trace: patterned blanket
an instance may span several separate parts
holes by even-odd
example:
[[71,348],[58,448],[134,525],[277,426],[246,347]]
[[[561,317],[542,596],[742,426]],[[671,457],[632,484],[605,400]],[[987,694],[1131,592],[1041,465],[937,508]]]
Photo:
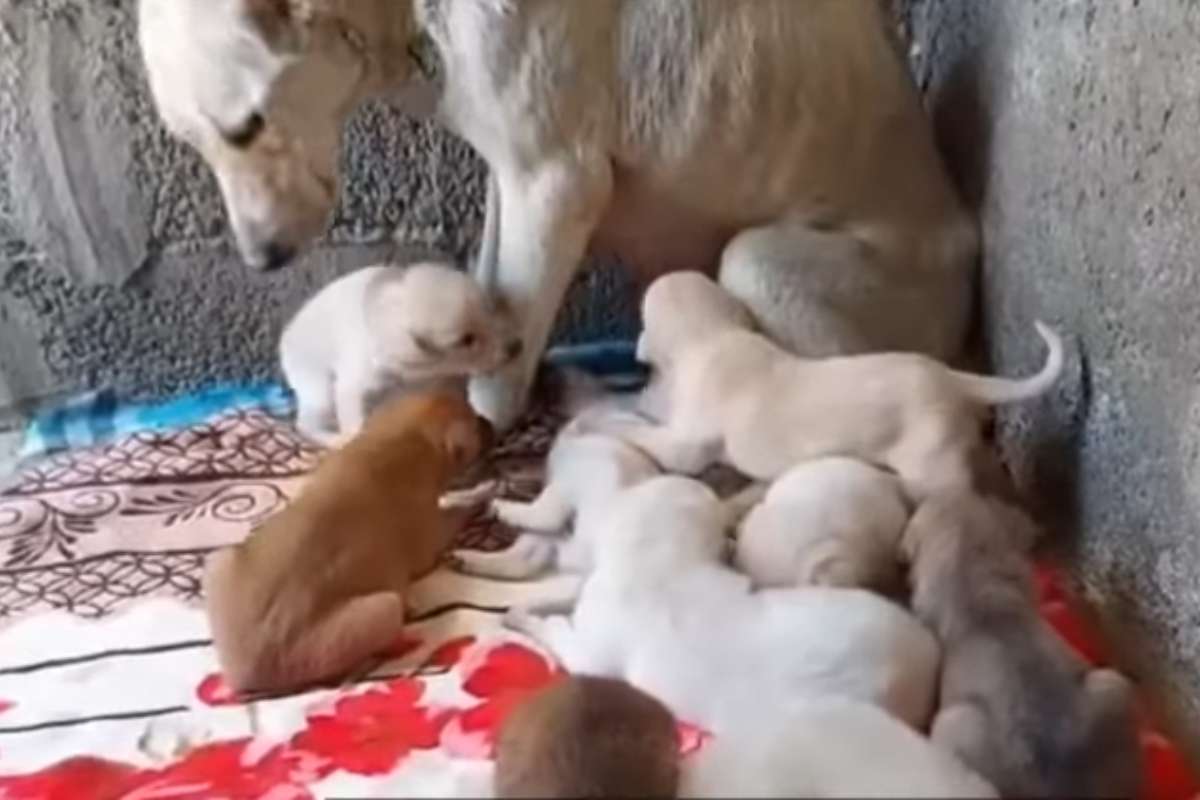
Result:
[[[499,629],[500,614],[511,604],[541,596],[550,581],[500,584],[440,570],[413,587],[407,632],[370,673],[343,685],[283,698],[234,698],[218,674],[198,591],[204,557],[215,548],[238,540],[295,495],[320,453],[270,407],[237,404],[202,421],[171,429],[135,430],[93,447],[57,452],[24,466],[0,495],[0,800],[200,798],[288,799],[361,796],[488,796],[491,747],[496,728],[515,703],[559,674],[556,666],[533,646]],[[561,419],[550,392],[466,482],[492,477],[507,496],[530,497],[540,485],[542,458]],[[1197,788],[1176,752],[1162,736],[1147,727],[1144,738],[1149,768],[1147,799],[1180,800],[1193,797]],[[1045,616],[1093,662],[1104,657],[1070,609],[1056,573],[1042,571],[1040,589]],[[465,529],[459,545],[493,550],[511,539],[511,532],[481,516]],[[702,746],[706,734],[681,724],[681,746],[686,754]]]

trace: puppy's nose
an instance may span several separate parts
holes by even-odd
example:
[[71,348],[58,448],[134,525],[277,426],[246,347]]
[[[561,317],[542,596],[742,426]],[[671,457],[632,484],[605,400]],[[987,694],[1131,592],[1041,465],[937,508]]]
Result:
[[297,248],[292,245],[275,241],[267,243],[263,249],[260,264],[262,270],[267,272],[274,271],[286,265],[293,260],[297,253]]
[[508,360],[513,360],[520,356],[523,351],[523,342],[519,339],[512,339],[505,344],[505,355]]

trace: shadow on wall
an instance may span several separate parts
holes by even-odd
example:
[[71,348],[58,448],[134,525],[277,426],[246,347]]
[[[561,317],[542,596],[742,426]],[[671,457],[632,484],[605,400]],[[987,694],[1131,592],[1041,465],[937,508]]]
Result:
[[[981,218],[988,209],[990,176],[993,165],[993,121],[1007,90],[1011,32],[996,4],[933,0],[902,0],[897,13],[918,44],[908,53],[915,77],[933,121],[937,144],[965,204]],[[1049,406],[1069,395],[1070,412],[1033,414],[1037,428],[1022,435],[1025,483],[1040,489],[1031,499],[1045,519],[1056,531],[1054,545],[1071,551],[1079,517],[1080,454],[1091,390],[1086,353],[1078,346],[1069,350],[1069,363],[1061,383],[1071,388],[1035,402]],[[1001,265],[981,262],[973,286],[973,320],[967,346],[975,368],[993,372],[994,333],[997,329],[988,276]],[[1000,438],[1005,440],[1013,429],[1001,411]],[[1062,331],[1069,344],[1075,340],[1070,331]]]

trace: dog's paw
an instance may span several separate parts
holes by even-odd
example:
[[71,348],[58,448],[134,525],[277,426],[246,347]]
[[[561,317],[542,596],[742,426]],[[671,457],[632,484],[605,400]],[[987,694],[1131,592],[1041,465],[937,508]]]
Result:
[[482,482],[470,488],[445,492],[439,499],[439,509],[469,508],[492,500],[499,487],[499,482],[493,478]]
[[538,620],[525,606],[511,606],[505,612],[501,621],[502,627],[510,631],[530,635]]
[[530,504],[525,502],[496,498],[491,500],[489,508],[491,516],[510,526],[519,527],[523,526],[524,513]]

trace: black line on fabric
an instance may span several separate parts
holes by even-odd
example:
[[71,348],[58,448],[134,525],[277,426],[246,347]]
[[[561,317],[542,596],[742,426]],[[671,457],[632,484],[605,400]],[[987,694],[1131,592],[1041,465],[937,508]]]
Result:
[[181,475],[149,475],[136,478],[96,481],[58,486],[50,485],[33,488],[23,488],[22,473],[16,473],[16,485],[11,486],[0,495],[0,499],[22,499],[36,497],[43,494],[69,491],[95,489],[109,489],[119,487],[148,487],[174,484],[185,485],[224,482],[265,482],[305,477],[312,473],[311,469],[288,470],[283,472],[263,475],[210,473]]
[[118,712],[93,716],[59,720],[53,720],[21,726],[0,727],[0,735],[9,734],[30,733],[50,729],[69,727],[98,722],[121,721],[136,719],[143,719],[187,712],[191,710],[186,706],[178,705],[140,711],[126,712]]
[[452,602],[426,610],[407,619],[408,624],[424,622],[442,615],[456,611],[467,610],[490,614],[505,614],[510,606],[489,606],[466,602]]
[[211,646],[211,639],[197,639],[185,641],[153,645],[135,648],[121,648],[47,660],[28,664],[0,668],[0,676],[26,674],[43,670],[64,667],[111,658],[161,654],[167,652]]
[[143,557],[185,555],[206,555],[223,547],[219,545],[207,547],[173,549],[137,550],[114,550],[74,559],[22,567],[0,568],[0,575],[14,575],[56,569],[68,568],[72,566],[121,557]]

